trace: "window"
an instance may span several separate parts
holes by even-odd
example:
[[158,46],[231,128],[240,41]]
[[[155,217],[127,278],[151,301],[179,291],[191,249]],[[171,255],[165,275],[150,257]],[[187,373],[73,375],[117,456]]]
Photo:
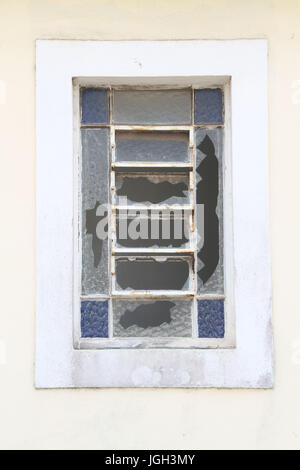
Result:
[[[37,295],[36,386],[40,388],[76,387],[243,387],[270,388],[273,383],[270,259],[269,253],[267,68],[267,43],[262,40],[236,41],[38,41],[36,58],[37,212]],[[204,226],[204,232],[199,240],[194,234]],[[109,231],[107,238],[98,236],[101,231]]]
[[208,339],[207,346],[224,344],[226,314],[230,315],[225,300],[223,267],[223,179],[224,87],[187,88],[131,87],[80,87],[80,79],[76,85],[75,96],[80,98],[81,169],[79,187],[81,191],[81,214],[78,231],[81,235],[81,268],[80,316],[78,344],[82,347],[89,342],[91,347],[204,347],[204,339]]

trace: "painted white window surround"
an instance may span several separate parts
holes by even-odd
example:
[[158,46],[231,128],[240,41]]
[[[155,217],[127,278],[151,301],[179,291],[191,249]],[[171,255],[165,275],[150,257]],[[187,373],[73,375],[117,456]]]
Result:
[[[233,41],[104,41],[37,41],[37,107],[36,111],[37,141],[37,333],[36,356],[36,388],[81,387],[220,387],[268,388],[273,386],[270,255],[269,250],[267,72],[267,42],[263,40],[237,40]],[[231,180],[225,189],[232,206],[231,214],[225,222],[234,236],[227,239],[232,255],[231,284],[234,309],[236,342],[210,349],[80,349],[74,342],[74,294],[77,288],[75,270],[76,238],[74,228],[78,174],[76,165],[78,150],[73,127],[73,82],[79,76],[91,82],[96,78],[106,84],[215,84],[231,82],[229,101],[231,120],[226,126],[227,151],[227,170]]]

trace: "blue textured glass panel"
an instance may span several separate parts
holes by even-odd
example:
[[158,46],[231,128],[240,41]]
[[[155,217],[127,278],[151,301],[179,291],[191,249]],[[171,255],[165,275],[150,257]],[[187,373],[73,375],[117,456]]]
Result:
[[82,123],[87,124],[105,124],[109,123],[109,103],[108,94],[106,89],[92,88],[86,88],[82,90],[82,95],[81,99],[82,105]]
[[108,338],[108,301],[83,301],[81,304],[81,334],[83,338]]
[[196,124],[208,124],[212,123],[215,124],[223,122],[223,95],[222,90],[218,88],[219,89],[205,89],[195,90],[195,114],[194,119]]
[[215,299],[211,300],[198,300],[198,334],[199,338],[223,338],[225,333],[224,314],[224,300]]

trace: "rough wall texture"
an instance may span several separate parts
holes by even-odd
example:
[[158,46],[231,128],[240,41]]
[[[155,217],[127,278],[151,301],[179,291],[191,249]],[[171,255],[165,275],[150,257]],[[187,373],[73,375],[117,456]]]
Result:
[[[300,448],[300,407],[299,403],[300,369],[300,300],[297,294],[300,275],[300,254],[297,243],[300,237],[300,224],[298,214],[300,160],[298,147],[300,122],[300,76],[300,1],[262,0],[245,1],[234,0],[0,0],[0,178],[2,230],[0,247],[2,296],[0,322],[0,448],[11,448],[284,448]],[[270,195],[276,376],[275,391],[171,390],[87,390],[35,391],[33,387],[35,306],[35,110],[35,41],[39,39],[182,39],[265,38],[269,39],[270,179]]]

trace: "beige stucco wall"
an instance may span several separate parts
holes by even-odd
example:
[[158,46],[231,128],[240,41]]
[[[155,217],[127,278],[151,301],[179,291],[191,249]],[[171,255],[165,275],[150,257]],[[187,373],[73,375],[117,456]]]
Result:
[[[0,272],[1,279],[0,344],[0,448],[279,448],[300,448],[300,405],[299,401],[300,379],[300,336],[300,249],[299,191],[300,155],[299,151],[300,109],[293,87],[298,79],[300,88],[300,0],[43,0],[0,0],[0,113],[0,191],[1,195]],[[35,71],[35,39],[146,39],[267,38],[269,42],[270,178],[270,196],[275,345],[276,385],[274,391],[198,390],[82,390],[36,391],[33,386],[35,309]],[[6,83],[6,101],[1,94]]]

